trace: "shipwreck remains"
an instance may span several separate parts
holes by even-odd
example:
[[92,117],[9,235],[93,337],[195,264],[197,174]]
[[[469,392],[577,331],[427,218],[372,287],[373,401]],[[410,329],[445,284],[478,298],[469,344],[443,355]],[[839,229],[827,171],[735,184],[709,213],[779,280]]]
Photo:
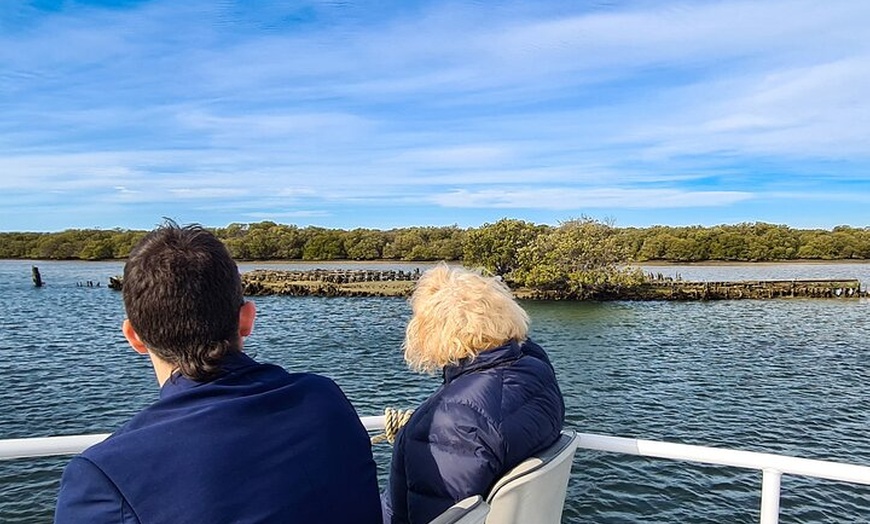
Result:
[[[842,299],[866,297],[868,292],[861,289],[861,282],[856,279],[823,279],[801,280],[786,280],[709,281],[651,280],[635,286],[618,288],[598,293],[594,298],[598,300],[629,300],[648,301],[655,300],[678,301],[705,301],[720,300],[810,298],[817,299]],[[558,291],[528,290],[524,297],[535,299],[565,299]]]
[[[805,298],[824,299],[845,299],[867,297],[868,293],[857,279],[765,280],[735,281],[692,281],[651,279],[636,286],[615,288],[597,293],[594,300],[662,300],[685,301]],[[390,270],[334,270],[317,269],[304,271],[284,270],[255,270],[241,274],[245,296],[285,295],[290,296],[381,296],[404,297],[409,295],[421,273],[419,269],[412,271]],[[571,300],[571,296],[560,290],[544,290],[521,288],[514,291],[518,298],[550,300]],[[109,288],[116,290],[122,289],[122,277],[116,276],[109,279]]]
[[407,296],[411,292],[414,282],[422,275],[419,269],[412,271],[390,270],[327,270],[317,269],[308,271],[256,270],[242,274],[244,294],[251,296],[263,295],[316,296]]

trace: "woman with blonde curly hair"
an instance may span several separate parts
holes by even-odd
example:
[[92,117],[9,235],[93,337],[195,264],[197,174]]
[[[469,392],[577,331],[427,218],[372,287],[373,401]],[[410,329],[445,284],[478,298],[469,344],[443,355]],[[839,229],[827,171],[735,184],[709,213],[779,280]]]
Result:
[[417,408],[395,441],[389,483],[383,498],[385,524],[426,523],[458,501],[475,494],[486,495],[497,479],[524,459],[554,443],[559,436],[564,419],[564,402],[551,364],[544,350],[528,338],[529,318],[502,280],[462,268],[450,267],[442,263],[421,275],[410,300],[412,317],[407,327],[404,345],[405,359],[413,370],[432,373],[441,372],[444,382],[433,395]]

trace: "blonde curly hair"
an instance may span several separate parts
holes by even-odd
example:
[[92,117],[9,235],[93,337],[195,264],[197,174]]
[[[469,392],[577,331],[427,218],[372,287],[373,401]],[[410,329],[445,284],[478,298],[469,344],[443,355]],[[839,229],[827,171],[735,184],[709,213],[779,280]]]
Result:
[[404,344],[404,358],[412,370],[433,373],[450,364],[456,364],[462,359],[475,356],[484,351],[498,347],[511,340],[522,342],[526,339],[529,327],[529,317],[513,297],[510,290],[499,278],[486,276],[480,272],[458,267],[449,267],[443,262],[425,272],[418,281],[409,301],[412,309],[412,316],[407,326]]

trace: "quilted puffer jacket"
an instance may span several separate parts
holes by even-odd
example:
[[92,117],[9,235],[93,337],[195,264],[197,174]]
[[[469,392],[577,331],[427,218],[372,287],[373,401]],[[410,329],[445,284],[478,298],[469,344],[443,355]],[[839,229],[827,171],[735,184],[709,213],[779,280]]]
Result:
[[416,410],[395,441],[388,489],[383,495],[385,524],[427,523],[456,502],[474,494],[486,495],[497,479],[524,459],[554,443],[559,436],[564,420],[564,402],[551,364],[544,350],[530,339],[520,344],[514,341],[443,369],[444,381],[437,391]]

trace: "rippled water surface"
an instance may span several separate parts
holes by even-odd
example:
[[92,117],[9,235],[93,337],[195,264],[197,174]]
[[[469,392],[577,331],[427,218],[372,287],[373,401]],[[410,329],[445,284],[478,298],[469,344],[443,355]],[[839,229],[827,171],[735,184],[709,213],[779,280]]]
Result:
[[[533,320],[533,337],[550,352],[566,399],[569,426],[587,432],[782,453],[870,465],[870,372],[868,368],[870,300],[780,300],[694,303],[524,303]],[[121,263],[37,262],[48,285],[38,290],[30,284],[30,261],[0,261],[0,375],[5,380],[0,396],[0,439],[110,431],[157,398],[157,387],[148,362],[128,348],[119,330],[123,315],[120,295],[105,288],[107,277],[121,272]],[[436,378],[411,374],[404,368],[399,348],[409,309],[402,299],[260,297],[255,331],[245,347],[260,360],[281,364],[292,371],[314,371],[334,378],[362,414],[379,414],[385,406],[413,407],[437,387]],[[563,522],[646,522],[757,523],[761,473],[582,451],[576,456]],[[60,473],[67,457],[0,462],[0,523],[50,522]],[[781,523],[867,522],[870,511],[870,488],[787,476],[783,480]],[[655,268],[656,272],[703,280],[723,279],[856,277],[870,282],[870,266],[862,264]],[[388,467],[389,449],[380,445],[375,454],[382,471]],[[87,280],[102,282],[100,288],[76,287]]]

